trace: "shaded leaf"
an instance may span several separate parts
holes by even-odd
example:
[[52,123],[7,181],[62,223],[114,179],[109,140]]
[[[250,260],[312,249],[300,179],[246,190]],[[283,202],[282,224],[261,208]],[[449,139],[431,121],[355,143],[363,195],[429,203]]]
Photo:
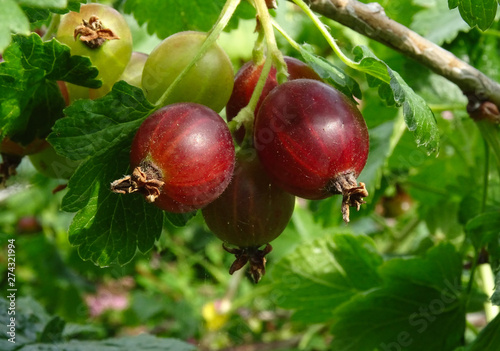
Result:
[[[95,79],[98,73],[97,69],[92,66],[89,59],[81,56],[71,56],[69,48],[53,40],[44,43],[37,34],[33,33],[29,36],[14,35],[12,43],[3,54],[5,61],[0,64],[0,128],[2,136],[9,135],[23,134],[28,128],[31,118],[36,118],[35,125],[50,128],[56,116],[50,116],[50,112],[60,108],[62,98],[60,93],[55,92],[55,80],[61,80],[89,87],[96,88],[100,86],[101,82]],[[31,116],[34,108],[49,111],[41,116]],[[55,96],[57,93],[59,102],[53,100]],[[31,134],[42,134],[31,130]]]
[[425,9],[420,11],[414,15],[410,28],[426,38],[427,39],[439,45],[451,42],[462,31],[467,31],[471,28],[463,20],[460,15],[458,9],[448,10],[446,3],[442,1],[434,1],[433,6],[429,6]]
[[432,351],[452,350],[460,345],[465,328],[465,302],[461,298],[461,258],[451,244],[443,244],[429,250],[426,256],[407,259],[392,259],[383,264],[379,270],[385,285],[359,294],[334,311],[335,320],[332,329],[335,336],[331,345],[332,349],[340,351],[352,350],[361,351],[371,351],[375,349],[427,350]]
[[465,227],[466,231],[474,246],[478,249],[494,241],[498,242],[500,235],[500,211],[494,211],[490,212],[486,212],[478,215],[468,221]]
[[[126,13],[132,13],[137,21],[141,25],[147,22],[147,29],[149,34],[155,34],[162,39],[181,31],[192,30],[208,32],[217,20],[226,0],[216,0],[212,1],[200,0],[185,1],[167,0],[128,0],[125,4],[124,9]],[[235,13],[232,27],[234,28],[237,21],[238,17],[247,18],[255,17],[255,12],[249,4],[243,1],[238,7]]]
[[352,297],[360,290],[365,290],[379,285],[381,281],[376,268],[382,263],[382,259],[375,249],[373,241],[365,236],[355,236],[347,234],[338,234],[332,237],[326,237],[301,246],[278,263],[273,270],[274,286],[271,296],[279,306],[295,310],[293,319],[305,323],[316,323],[325,322],[331,319],[335,308]]
[[495,305],[500,306],[500,271],[496,273],[495,282],[495,290],[492,296],[491,297],[491,301],[493,305]]
[[17,2],[14,0],[0,0],[0,51],[1,52],[8,46],[11,41],[11,33],[19,33],[27,35],[30,31],[29,21]]
[[194,351],[197,349],[192,345],[178,340],[166,338],[160,338],[155,336],[144,334],[141,335],[107,339],[98,341],[86,341],[72,340],[68,342],[61,343],[37,344],[24,346],[20,351],[58,351],[62,350],[69,351],[92,351],[96,350],[103,351],[135,351],[139,350],[158,351]]
[[62,334],[65,327],[66,322],[58,316],[55,316],[46,324],[41,334],[40,333],[39,341],[43,343],[53,343],[62,341]]
[[500,315],[497,315],[493,320],[489,322],[483,330],[479,334],[475,340],[470,344],[465,347],[464,351],[478,351],[493,350],[496,346],[500,344]]
[[197,211],[191,211],[193,212],[183,213],[173,213],[165,212],[165,218],[173,225],[177,227],[182,227],[186,225],[189,221],[191,219],[196,216]]

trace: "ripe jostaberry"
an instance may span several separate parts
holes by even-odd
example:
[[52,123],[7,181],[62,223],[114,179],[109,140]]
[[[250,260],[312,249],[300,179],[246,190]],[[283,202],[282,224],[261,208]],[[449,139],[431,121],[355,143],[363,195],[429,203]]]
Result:
[[368,156],[369,146],[369,136],[365,121],[353,102],[337,90],[317,80],[300,79],[284,83],[273,90],[265,99],[255,120],[254,143],[263,166],[276,182],[287,191],[297,196],[308,199],[322,199],[335,194],[343,194],[342,214],[345,222],[349,222],[349,206],[354,206],[358,209],[368,194],[363,183],[357,184],[356,179],[364,167]]
[[[256,65],[253,61],[249,61],[242,66],[235,75],[234,85],[232,93],[226,106],[226,114],[229,122],[249,103],[262,71],[264,64]],[[286,56],[285,55],[284,60],[287,66],[289,80],[301,79],[302,78],[313,79],[321,81],[320,77],[313,69],[303,62],[295,58]],[[272,67],[269,74],[255,109],[256,115],[264,99],[278,84],[276,76],[276,68]],[[242,142],[245,135],[245,129],[242,127],[235,132],[235,138],[238,143]]]
[[231,134],[224,121],[216,112],[205,106],[194,103],[176,103],[157,110],[142,123],[135,136],[131,147],[130,162],[133,174],[110,184],[113,192],[120,193],[141,192],[147,201],[166,211],[179,213],[188,212],[201,208],[216,199],[224,190],[230,181],[234,167],[235,153]]
[[[280,235],[288,224],[294,209],[295,197],[284,191],[273,183],[263,168],[254,151],[251,152],[240,151],[237,156],[235,170],[232,180],[220,197],[201,210],[208,228],[220,239],[225,243],[238,248],[223,247],[229,252],[235,254],[236,258],[229,271],[231,275],[241,268],[248,262],[250,263],[250,273],[254,281],[258,282],[265,273],[265,255],[273,249],[269,243]],[[263,249],[258,249],[264,245],[267,246]]]

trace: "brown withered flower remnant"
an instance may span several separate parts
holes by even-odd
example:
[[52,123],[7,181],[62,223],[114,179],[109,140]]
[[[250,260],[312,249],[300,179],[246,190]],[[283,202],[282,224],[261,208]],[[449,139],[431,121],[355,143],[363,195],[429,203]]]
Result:
[[106,40],[115,40],[120,39],[112,30],[108,28],[104,28],[103,24],[97,16],[92,15],[87,22],[84,18],[81,24],[76,27],[74,31],[74,39],[77,40],[77,38],[90,48],[92,49],[96,49],[103,45]]

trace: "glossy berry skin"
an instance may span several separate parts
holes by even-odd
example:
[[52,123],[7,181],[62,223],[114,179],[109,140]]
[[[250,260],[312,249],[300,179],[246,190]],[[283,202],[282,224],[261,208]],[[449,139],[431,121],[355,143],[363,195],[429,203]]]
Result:
[[147,162],[160,172],[160,180],[164,182],[159,196],[154,202],[159,208],[171,212],[188,212],[203,207],[218,197],[229,184],[234,167],[235,153],[231,135],[224,121],[217,113],[205,106],[193,103],[177,103],[165,107],[156,111],[143,122],[136,134],[131,147],[130,160],[132,169],[143,166]]
[[[234,75],[230,59],[221,47],[215,43],[208,50],[179,82],[169,96],[165,104],[180,102],[193,102],[205,105],[219,113],[226,104],[232,91]],[[142,86],[149,101],[156,104],[164,93],[197,54],[206,38],[206,33],[191,31],[177,33],[163,40],[150,54],[145,64],[142,79]]]
[[[226,107],[226,113],[228,121],[231,121],[239,112],[243,108],[248,105],[263,68],[264,64],[256,65],[252,60],[243,65],[236,74],[232,93]],[[321,80],[318,74],[310,67],[303,62],[297,59],[286,56],[284,58],[289,75],[287,79],[292,80],[304,78],[310,79]],[[272,67],[263,89],[255,110],[257,113],[264,99],[274,88],[278,86],[276,75],[276,68]],[[241,128],[235,132],[235,138],[238,143],[241,143],[245,134],[244,128]]]
[[308,199],[322,199],[334,194],[333,183],[339,176],[350,175],[357,177],[366,163],[369,147],[369,137],[365,121],[353,102],[334,88],[315,80],[301,79],[287,82],[274,89],[264,101],[255,121],[254,143],[265,169],[279,185],[292,194]]
[[202,213],[208,227],[219,239],[228,244],[243,248],[257,248],[270,242],[280,235],[287,225],[294,210],[295,197],[274,184],[264,170],[256,155],[252,153],[250,158],[245,157],[241,152],[237,157],[233,179],[222,195],[203,209]]
[[[60,42],[69,46],[73,55],[87,56],[98,69],[99,71],[98,79],[102,79],[103,84],[101,88],[97,89],[90,89],[70,84],[68,86],[71,101],[81,98],[89,98],[90,93],[93,98],[102,97],[110,91],[114,83],[119,79],[130,59],[132,52],[132,36],[130,30],[126,21],[122,15],[112,7],[96,3],[82,5],[79,12],[70,12],[62,16],[60,24],[57,31],[56,38]],[[82,20],[90,21],[91,16],[97,16],[105,28],[111,29],[119,38],[115,40],[107,40],[99,48],[91,48],[79,39],[79,36],[75,41],[74,34],[75,28],[82,24]]]

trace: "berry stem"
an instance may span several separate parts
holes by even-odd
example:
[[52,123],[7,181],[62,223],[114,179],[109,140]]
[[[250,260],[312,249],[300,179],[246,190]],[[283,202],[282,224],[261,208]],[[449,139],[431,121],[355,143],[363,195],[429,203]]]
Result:
[[272,24],[275,29],[284,37],[293,48],[300,52],[300,45],[287,33],[286,32],[275,20],[272,20]]
[[47,41],[51,39],[53,35],[57,30],[59,26],[60,23],[61,15],[57,14],[53,14],[50,22],[48,27],[46,31],[42,37],[42,41]]
[[[299,6],[314,23],[335,53],[345,65],[355,70],[359,70],[359,63],[352,60],[343,53],[333,37],[329,32],[327,28],[316,15],[303,0],[291,0],[298,6]],[[388,75],[384,74],[379,74],[375,71],[371,71],[370,74],[384,82],[389,84],[390,80],[388,79]]]
[[498,125],[494,124],[487,120],[476,120],[476,124],[478,127],[482,136],[489,146],[495,157],[497,168],[500,176],[500,131]]
[[256,8],[259,21],[265,36],[267,50],[267,54],[271,57],[273,65],[276,67],[277,73],[277,79],[278,85],[286,81],[288,76],[287,66],[285,62],[282,54],[277,45],[270,14],[265,0],[253,0]]
[[265,38],[267,53],[262,70],[248,105],[242,109],[228,125],[232,133],[244,125],[246,131],[242,146],[251,145],[253,137],[253,127],[255,116],[255,109],[259,100],[273,64],[277,70],[277,80],[279,84],[287,80],[288,75],[287,66],[280,50],[278,49],[268,8],[265,0],[254,0],[255,6],[257,11],[259,35],[254,46],[253,55],[254,63],[258,65],[262,59],[262,53],[263,51],[262,44]]
[[254,47],[252,51],[252,59],[254,63],[258,66],[264,63],[265,61],[265,55],[264,51],[265,47],[264,42],[265,37],[263,32],[260,28],[260,24],[261,23],[257,22],[258,34],[258,36],[254,44]]
[[155,104],[158,108],[164,105],[172,91],[174,91],[178,83],[187,75],[189,71],[205,54],[216,41],[220,34],[227,25],[234,13],[241,0],[227,0],[216,23],[209,32],[207,37],[196,55],[176,78],[172,83]]

